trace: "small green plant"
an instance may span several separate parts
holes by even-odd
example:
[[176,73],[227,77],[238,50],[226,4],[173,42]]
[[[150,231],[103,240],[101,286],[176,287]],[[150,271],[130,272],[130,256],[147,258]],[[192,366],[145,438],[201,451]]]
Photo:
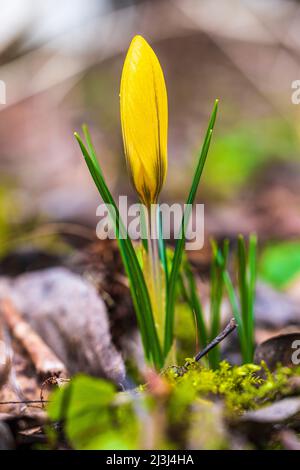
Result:
[[[183,264],[182,283],[182,291],[184,300],[187,302],[194,316],[198,339],[198,345],[203,349],[219,334],[221,327],[221,305],[224,293],[224,276],[227,265],[227,261],[229,246],[229,242],[225,240],[222,248],[218,248],[216,242],[212,242],[213,249],[211,266],[210,281],[210,297],[209,320],[209,324],[205,321],[204,308],[198,294],[194,274],[189,262],[185,259]],[[210,366],[215,369],[219,366],[220,360],[220,354],[219,347],[215,347],[208,353],[209,362]],[[218,256],[222,256],[222,264]]]
[[[238,295],[236,292],[228,270],[224,268],[223,275],[224,283],[232,309],[234,317],[238,327],[238,333],[242,357],[244,363],[249,363],[253,361],[254,349],[254,327],[255,323],[254,314],[255,290],[256,276],[256,260],[257,238],[253,233],[249,238],[248,247],[242,234],[238,238],[238,244],[236,260],[237,267],[236,271],[237,273]],[[218,258],[221,267],[226,262],[224,257],[219,251]],[[217,248],[215,250],[217,254]]]
[[[130,396],[122,398],[117,392],[116,387],[108,381],[83,375],[78,375],[73,377],[70,383],[52,393],[51,400],[47,409],[51,421],[59,421],[63,423],[65,435],[73,448],[82,450],[101,449],[117,449],[122,450],[133,449],[137,447],[140,428]],[[56,433],[49,430],[49,443],[54,447],[58,437]]]
[[132,42],[125,61],[122,75],[120,99],[121,107],[121,120],[126,160],[132,183],[145,209],[145,213],[141,215],[141,223],[147,232],[147,236],[141,263],[120,216],[118,208],[108,188],[93,146],[87,127],[83,126],[84,141],[76,132],[76,137],[90,172],[102,198],[109,210],[114,210],[113,219],[115,223],[115,229],[123,262],[130,284],[131,292],[147,361],[158,369],[164,366],[172,348],[174,337],[174,317],[176,297],[176,289],[185,243],[185,233],[190,214],[190,206],[194,203],[199,183],[209,148],[218,108],[218,101],[216,100],[199,156],[191,188],[187,198],[187,208],[184,213],[169,273],[166,258],[166,253],[159,213],[154,227],[150,216],[151,206],[156,204],[165,178],[167,167],[167,97],[163,74],[157,58],[154,52],[142,37],[136,36]]
[[248,253],[247,250],[245,240],[241,235],[238,239],[238,276],[240,305],[240,310],[239,321],[237,312],[235,313],[236,321],[239,322],[240,327],[239,332],[240,343],[244,362],[252,362],[254,353],[254,327],[255,323],[254,316],[255,289],[256,279],[256,256],[257,238],[253,233],[249,239]]
[[[172,256],[168,257],[162,230],[162,213],[159,208],[159,195],[167,173],[167,142],[168,120],[167,96],[163,73],[155,53],[141,36],[136,36],[131,44],[126,57],[122,73],[120,99],[121,119],[125,156],[130,177],[143,208],[140,214],[140,224],[146,237],[142,237],[141,247],[136,250],[122,220],[116,203],[108,188],[87,128],[83,126],[84,141],[77,133],[74,133],[93,179],[103,200],[111,214],[124,266],[129,280],[131,293],[142,339],[146,360],[158,370],[174,360],[174,319],[179,283],[185,291],[185,297],[195,317],[199,344],[204,348],[220,331],[220,312],[223,295],[226,288],[238,327],[243,360],[248,363],[253,357],[253,307],[255,274],[255,246],[254,237],[250,238],[248,259],[244,239],[240,237],[238,243],[238,279],[240,303],[238,303],[233,285],[227,270],[228,242],[224,242],[222,250],[212,241],[213,255],[211,273],[210,325],[208,329],[205,323],[202,306],[198,296],[194,277],[184,253],[187,226],[210,145],[218,108],[218,99],[214,105],[196,167],[191,187],[188,194],[177,240]],[[212,367],[216,368],[220,361],[220,354],[217,348],[209,352],[209,361]],[[183,283],[181,277],[182,268],[185,274]],[[154,219],[152,215],[153,206],[155,213]]]
[[[256,266],[256,235],[251,235],[249,239],[249,246],[248,250],[243,236],[241,234],[238,238],[238,247],[235,255],[237,278],[237,288],[235,288],[229,272],[228,264],[229,258],[229,241],[225,240],[220,247],[213,239],[211,243],[212,249],[212,257],[210,279],[210,301],[208,322],[205,321],[204,308],[198,294],[193,272],[188,261],[184,259],[182,274],[182,289],[183,297],[189,306],[195,318],[199,346],[203,349],[218,335],[221,329],[221,313],[222,301],[226,292],[229,299],[235,320],[238,327],[238,332],[243,363],[249,363],[253,361],[254,345],[254,326],[255,322],[254,315]],[[219,346],[215,346],[208,354],[209,364],[213,369],[218,368],[221,359]]]

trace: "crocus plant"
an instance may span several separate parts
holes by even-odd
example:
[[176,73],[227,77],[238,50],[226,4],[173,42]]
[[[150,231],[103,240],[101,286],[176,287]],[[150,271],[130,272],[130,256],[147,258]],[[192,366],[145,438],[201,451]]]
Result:
[[163,278],[161,271],[158,246],[157,225],[157,217],[151,217],[153,207],[155,211],[162,187],[166,177],[167,167],[167,146],[168,116],[167,93],[163,73],[159,62],[154,52],[147,42],[140,36],[135,36],[130,46],[124,64],[121,81],[120,99],[121,121],[125,155],[129,174],[133,185],[141,202],[145,207],[146,211],[147,249],[147,254],[144,258],[144,274],[151,301],[155,324],[160,340],[163,340],[165,300],[162,285]]
[[[118,208],[109,190],[97,158],[87,127],[83,126],[84,141],[76,132],[75,135],[94,181],[105,204],[114,211],[115,230],[126,273],[129,280],[130,288],[147,362],[157,369],[162,368],[170,357],[174,340],[174,321],[177,290],[185,243],[185,235],[190,209],[186,210],[183,216],[171,264],[167,262],[166,250],[161,228],[161,215],[159,209],[159,196],[166,177],[168,162],[167,153],[168,115],[167,93],[164,76],[157,56],[143,37],[137,35],[132,41],[127,54],[122,72],[120,98],[121,122],[126,162],[131,181],[140,201],[145,209],[141,216],[141,223],[146,231],[146,239],[142,246],[143,257],[139,257],[121,219]],[[194,203],[199,183],[209,148],[217,113],[218,102],[216,99],[198,159],[192,183],[186,202],[187,209]],[[189,268],[188,271],[189,284],[192,288],[192,297],[188,300],[196,318],[196,326],[202,343],[207,340],[202,312]],[[221,252],[214,258],[226,284],[225,263]],[[214,333],[218,327],[218,310],[214,315]],[[155,217],[151,217],[154,207]],[[252,307],[249,299],[248,306]]]

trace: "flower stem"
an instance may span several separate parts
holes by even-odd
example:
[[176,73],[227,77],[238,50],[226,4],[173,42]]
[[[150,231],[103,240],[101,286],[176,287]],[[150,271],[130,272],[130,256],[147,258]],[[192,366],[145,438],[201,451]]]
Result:
[[164,282],[161,271],[160,259],[159,258],[157,225],[156,210],[156,204],[147,209],[148,254],[149,275],[147,275],[148,282],[155,323],[160,340],[162,341],[164,336]]

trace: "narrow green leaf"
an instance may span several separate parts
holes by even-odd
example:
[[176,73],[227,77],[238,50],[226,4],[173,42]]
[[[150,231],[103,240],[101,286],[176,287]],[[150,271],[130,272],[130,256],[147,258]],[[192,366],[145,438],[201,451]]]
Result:
[[198,342],[202,350],[207,344],[208,340],[207,330],[206,325],[204,319],[204,313],[202,307],[197,290],[194,275],[191,269],[189,262],[187,261],[184,266],[184,271],[186,275],[188,283],[189,289],[189,294],[188,298],[190,307],[195,316],[196,325],[198,337]]
[[102,171],[98,160],[96,154],[91,138],[87,125],[83,125],[82,128],[84,135],[85,138],[87,143],[89,154],[94,164],[94,165],[100,174],[102,175]]
[[[211,277],[211,290],[210,305],[211,317],[210,340],[212,340],[221,332],[221,310],[224,288],[224,277],[223,275],[227,267],[227,262],[229,247],[229,240],[224,240],[222,249],[218,247],[216,242],[213,239],[211,242],[213,255]],[[220,360],[220,348],[216,346],[209,354],[209,360],[211,367],[215,369],[219,366]],[[219,260],[220,256],[222,260],[221,264]]]
[[116,233],[119,244],[123,262],[130,282],[130,286],[139,325],[147,358],[151,350],[151,356],[156,367],[162,367],[163,363],[163,358],[154,322],[149,294],[145,282],[138,260],[130,239],[120,217],[119,211],[111,194],[106,184],[102,174],[98,169],[79,135],[75,132],[75,136],[78,142],[90,172],[101,196],[108,208],[113,207],[116,215]]
[[[238,333],[242,356],[244,361],[247,355],[247,347],[246,338],[244,332],[243,323],[241,317],[239,304],[236,295],[234,287],[228,271],[227,269],[224,269],[223,274],[223,278],[229,301],[231,305],[233,315],[235,320],[237,324]],[[217,251],[214,241],[212,241],[212,246],[214,251],[217,255],[218,262],[222,265],[224,265],[224,261],[223,257],[221,253]]]
[[166,246],[163,234],[163,227],[162,214],[158,205],[157,219],[158,233],[158,244],[159,254],[160,260],[164,271],[165,277],[166,297],[167,299],[168,293],[168,287],[169,277],[167,259],[166,250]]
[[226,288],[227,293],[231,306],[234,318],[237,324],[237,327],[242,356],[244,361],[247,356],[247,345],[240,313],[238,301],[236,297],[235,291],[230,277],[228,271],[224,271],[223,275],[224,279],[224,283]]
[[237,253],[238,265],[238,278],[239,292],[241,311],[241,316],[243,324],[244,334],[246,338],[247,344],[249,339],[248,330],[248,297],[247,274],[247,269],[246,250],[245,241],[242,235],[239,235],[238,240],[238,249]]
[[200,153],[191,188],[187,201],[188,206],[183,216],[179,237],[176,244],[172,267],[169,279],[168,294],[166,312],[165,327],[164,354],[167,355],[172,345],[173,340],[174,324],[175,300],[176,285],[185,243],[185,229],[187,226],[190,213],[190,205],[194,203],[195,198],[206,159],[210,144],[217,113],[218,105],[218,100],[216,100],[214,106],[207,130],[202,148]]
[[141,240],[145,251],[148,252],[148,248],[147,231],[147,225],[146,218],[145,209],[144,205],[141,205],[142,210],[141,211],[140,217],[141,231]]
[[257,242],[257,238],[255,234],[251,234],[249,241],[248,264],[249,275],[248,286],[248,323],[249,345],[251,357],[251,361],[253,360],[254,348],[254,329],[255,321],[254,312],[255,296],[256,274],[256,256]]

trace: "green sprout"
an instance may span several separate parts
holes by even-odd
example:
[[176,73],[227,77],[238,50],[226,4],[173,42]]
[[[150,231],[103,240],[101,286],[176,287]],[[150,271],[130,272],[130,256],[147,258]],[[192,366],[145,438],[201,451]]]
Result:
[[[255,340],[254,339],[254,327],[255,323],[254,312],[255,295],[256,273],[256,262],[257,238],[255,234],[251,234],[249,238],[248,247],[242,234],[238,238],[238,245],[236,258],[237,266],[237,274],[238,294],[235,289],[229,273],[227,269],[224,270],[223,275],[224,283],[231,306],[234,317],[238,327],[238,333],[242,358],[244,363],[249,363],[253,361]],[[221,266],[225,264],[224,256],[219,251],[218,260]]]
[[[221,329],[221,312],[222,304],[225,294],[228,296],[237,327],[243,363],[249,363],[253,361],[254,349],[254,326],[255,322],[254,315],[255,288],[256,272],[256,249],[257,241],[255,235],[250,235],[248,253],[244,238],[241,234],[238,239],[238,248],[236,253],[237,269],[237,287],[235,287],[228,270],[229,248],[229,241],[225,239],[221,247],[213,240],[211,241],[212,251],[212,257],[210,277],[210,294],[209,319],[207,323],[204,314],[204,309],[198,294],[193,272],[191,267],[187,260],[184,261],[182,288],[183,297],[189,306],[194,316],[198,337],[199,346],[203,349],[218,335]],[[221,360],[220,349],[217,345],[208,354],[210,368],[217,369]]]
[[[209,149],[218,109],[218,99],[215,102],[198,159],[191,187],[187,197],[186,204],[171,261],[168,260],[162,229],[163,222],[158,199],[166,175],[167,165],[167,97],[163,74],[155,53],[141,36],[136,36],[131,43],[123,68],[120,99],[121,107],[121,119],[126,162],[132,183],[145,210],[140,215],[141,228],[147,239],[142,239],[140,252],[135,248],[120,215],[117,205],[107,185],[87,127],[83,126],[83,138],[76,133],[75,135],[93,180],[103,200],[111,214],[119,247],[125,270],[129,280],[130,289],[147,363],[159,370],[174,360],[174,338],[175,310],[178,293],[178,284],[182,284],[186,292],[186,299],[195,317],[199,345],[205,347],[220,331],[220,312],[223,295],[227,291],[238,326],[242,353],[244,361],[252,359],[253,353],[253,316],[255,247],[254,238],[250,240],[249,254],[247,260],[245,244],[242,238],[239,239],[238,260],[240,304],[238,304],[234,288],[227,270],[228,241],[220,250],[213,241],[213,256],[211,272],[211,323],[208,329],[205,323],[201,303],[199,299],[193,274],[184,254],[186,230]],[[220,354],[217,348],[209,352],[209,361],[212,367],[217,368],[220,361]],[[154,203],[158,206],[154,224],[149,212]],[[185,274],[185,281],[181,282],[182,267]],[[158,236],[152,236],[153,231]]]

